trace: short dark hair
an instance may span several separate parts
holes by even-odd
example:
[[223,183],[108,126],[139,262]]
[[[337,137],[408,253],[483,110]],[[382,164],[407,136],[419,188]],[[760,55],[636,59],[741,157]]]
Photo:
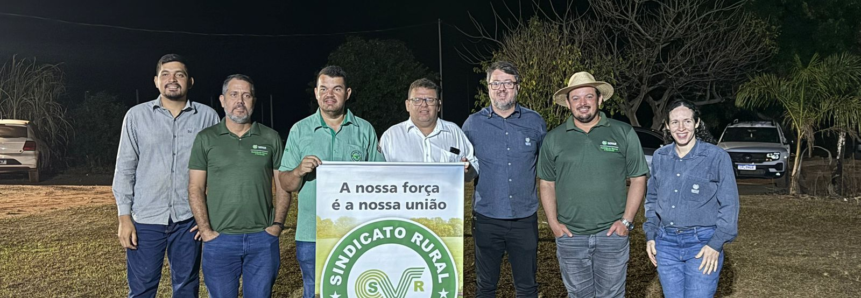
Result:
[[512,63],[505,61],[498,61],[493,63],[486,69],[487,77],[487,82],[490,83],[491,74],[496,70],[500,70],[507,74],[515,76],[515,83],[520,83],[520,77],[519,73],[516,68]]
[[319,79],[321,75],[325,75],[334,78],[339,77],[343,79],[345,87],[349,87],[347,73],[339,66],[334,65],[330,65],[325,67],[319,71],[316,78]]
[[410,87],[409,87],[407,99],[411,96],[412,89],[413,90],[417,88],[423,88],[430,89],[435,91],[437,95],[435,96],[439,96],[440,92],[438,85],[431,80],[426,78],[421,78],[411,83]]
[[156,73],[157,75],[161,70],[162,65],[167,63],[174,62],[178,62],[182,63],[185,67],[187,76],[191,77],[191,73],[189,65],[186,58],[178,54],[171,53],[165,55],[160,58],[157,64]]
[[227,90],[229,82],[234,79],[244,81],[249,83],[250,85],[251,93],[252,97],[256,97],[256,94],[253,80],[248,76],[243,74],[233,74],[231,75],[230,75],[224,80],[222,90],[222,95],[226,95]]

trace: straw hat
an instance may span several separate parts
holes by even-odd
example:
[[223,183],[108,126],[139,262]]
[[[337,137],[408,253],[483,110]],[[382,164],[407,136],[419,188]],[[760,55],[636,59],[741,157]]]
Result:
[[605,101],[611,98],[614,92],[614,88],[610,84],[603,81],[595,81],[594,77],[589,72],[578,72],[571,76],[568,82],[568,86],[555,92],[553,96],[555,103],[563,106],[568,107],[567,102],[568,94],[571,90],[582,87],[593,87],[598,90]]

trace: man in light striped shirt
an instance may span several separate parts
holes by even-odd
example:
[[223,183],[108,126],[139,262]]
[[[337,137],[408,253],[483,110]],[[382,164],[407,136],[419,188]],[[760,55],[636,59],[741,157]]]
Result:
[[123,122],[112,188],[118,210],[118,240],[126,252],[129,297],[156,297],[164,259],[166,253],[170,266],[173,297],[199,297],[200,242],[196,241],[196,224],[191,211],[188,199],[188,163],[192,145],[198,132],[219,122],[218,114],[209,106],[189,100],[187,95],[194,83],[185,59],[177,54],[166,54],[158,61],[154,84],[160,92],[159,98],[136,105],[127,111]]
[[460,128],[455,123],[439,119],[438,114],[441,108],[441,101],[438,96],[439,88],[434,82],[425,78],[414,81],[410,86],[405,104],[411,118],[393,126],[383,133],[380,142],[380,149],[387,162],[469,162],[465,167],[465,179],[470,182],[479,171],[479,163],[475,157],[473,147]]

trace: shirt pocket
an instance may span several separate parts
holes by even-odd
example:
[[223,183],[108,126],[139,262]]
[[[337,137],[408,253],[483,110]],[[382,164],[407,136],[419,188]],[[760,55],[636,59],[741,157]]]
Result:
[[358,144],[350,144],[347,149],[345,160],[350,161],[357,162],[364,161],[368,161],[368,153],[364,145]]
[[458,162],[461,160],[460,159],[459,155],[442,149],[436,149],[438,153],[437,157],[439,162]]
[[690,201],[704,201],[708,200],[714,196],[717,190],[717,182],[704,177],[691,176],[686,178],[681,190],[683,198]]

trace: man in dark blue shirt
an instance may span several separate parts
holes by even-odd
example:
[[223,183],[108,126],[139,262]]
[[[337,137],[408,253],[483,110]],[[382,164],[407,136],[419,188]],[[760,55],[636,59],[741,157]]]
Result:
[[463,131],[474,147],[476,157],[481,161],[482,169],[476,181],[473,202],[473,236],[475,247],[476,281],[477,286],[476,297],[495,297],[503,255],[507,250],[518,297],[537,297],[538,289],[536,280],[538,231],[537,226],[537,215],[538,201],[536,185],[536,167],[539,149],[546,132],[546,123],[539,114],[516,103],[516,95],[520,88],[520,76],[513,64],[500,61],[492,64],[487,70],[488,93],[492,104],[468,117],[463,126]]

